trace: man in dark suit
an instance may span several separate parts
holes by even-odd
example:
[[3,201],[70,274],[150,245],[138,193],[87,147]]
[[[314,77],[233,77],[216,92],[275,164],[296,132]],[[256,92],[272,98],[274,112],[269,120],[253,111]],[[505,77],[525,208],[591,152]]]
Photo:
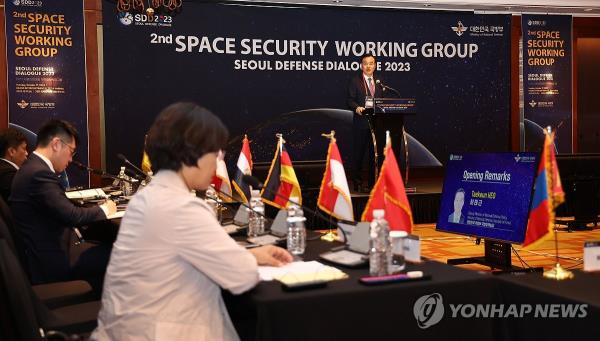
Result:
[[[39,131],[35,150],[15,175],[9,201],[15,222],[23,237],[27,269],[33,284],[61,281],[73,278],[67,253],[62,246],[62,240],[64,229],[106,219],[107,215],[116,213],[116,205],[111,200],[102,205],[87,208],[75,206],[66,196],[64,190],[59,183],[57,174],[63,171],[71,161],[77,146],[78,134],[75,128],[67,122],[54,119],[45,124]],[[106,269],[99,269],[102,273]]]
[[374,155],[372,137],[369,128],[368,121],[365,115],[365,110],[372,110],[373,103],[369,106],[366,102],[367,97],[374,98],[383,97],[382,87],[377,84],[377,79],[374,74],[377,66],[375,57],[372,54],[368,53],[361,57],[361,73],[357,74],[351,78],[348,87],[348,93],[347,104],[349,108],[354,113],[353,122],[353,138],[354,143],[353,154],[352,175],[355,191],[364,190],[365,185],[361,175],[366,153],[368,156],[368,177],[367,184],[369,188],[373,186],[374,182]]
[[28,155],[27,148],[27,141],[25,136],[21,132],[14,128],[8,128],[0,132],[0,160],[0,194],[7,204],[10,193],[13,179],[16,172],[26,159]]

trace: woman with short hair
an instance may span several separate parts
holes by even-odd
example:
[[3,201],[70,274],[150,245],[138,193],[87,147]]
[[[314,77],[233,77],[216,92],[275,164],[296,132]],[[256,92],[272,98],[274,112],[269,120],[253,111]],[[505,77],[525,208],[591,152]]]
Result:
[[105,279],[102,304],[97,327],[91,338],[97,340],[237,340],[238,336],[232,324],[221,297],[221,287],[237,295],[254,287],[259,280],[257,268],[258,264],[277,266],[291,261],[292,257],[286,250],[273,246],[263,247],[247,250],[237,244],[219,224],[210,206],[203,200],[191,194],[191,190],[207,190],[215,171],[217,162],[228,139],[228,132],[222,122],[208,110],[193,103],[176,103],[162,110],[149,130],[146,146],[155,174],[149,185],[135,194],[129,204],[113,248]]

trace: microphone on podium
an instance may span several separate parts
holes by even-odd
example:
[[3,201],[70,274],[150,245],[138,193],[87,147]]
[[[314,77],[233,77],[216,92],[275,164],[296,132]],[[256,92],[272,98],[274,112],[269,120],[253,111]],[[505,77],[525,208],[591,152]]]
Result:
[[118,158],[128,165],[134,170],[146,179],[148,178],[148,175],[145,173],[139,168],[127,159],[123,154],[119,153],[117,155]]
[[[318,211],[313,210],[308,207],[301,204],[293,201],[286,197],[265,187],[263,183],[259,181],[256,177],[249,175],[243,175],[242,181],[253,188],[266,190],[269,193],[286,200],[291,203],[300,207],[304,210],[313,215],[319,216],[322,219],[329,222],[331,218],[324,215]],[[340,227],[339,230],[341,230],[345,240],[347,241],[346,233],[343,228]],[[341,222],[350,223],[355,223],[342,220],[338,220]]]
[[401,97],[400,93],[395,89],[386,85],[379,79],[377,79],[376,82],[382,89],[384,92],[387,88],[388,89],[394,92],[397,96]]

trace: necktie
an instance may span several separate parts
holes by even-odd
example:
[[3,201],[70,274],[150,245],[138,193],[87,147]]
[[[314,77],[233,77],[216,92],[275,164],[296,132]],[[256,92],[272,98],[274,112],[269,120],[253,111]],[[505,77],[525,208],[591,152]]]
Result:
[[374,84],[372,78],[369,77],[368,80],[369,92],[370,90],[371,96],[373,96],[374,98],[375,90]]

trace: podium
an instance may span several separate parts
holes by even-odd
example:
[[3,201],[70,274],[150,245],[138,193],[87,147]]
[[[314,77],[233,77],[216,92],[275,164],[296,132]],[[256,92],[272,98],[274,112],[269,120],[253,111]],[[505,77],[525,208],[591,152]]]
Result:
[[409,115],[414,115],[417,113],[416,100],[413,98],[374,98],[374,107],[365,109],[366,116],[368,121],[374,148],[374,156],[375,182],[384,159],[383,151],[386,143],[386,131],[389,130],[396,158],[399,163],[403,159],[401,157],[403,149],[406,155],[405,160],[408,160],[408,155],[405,143],[408,143],[404,138],[404,116]]

